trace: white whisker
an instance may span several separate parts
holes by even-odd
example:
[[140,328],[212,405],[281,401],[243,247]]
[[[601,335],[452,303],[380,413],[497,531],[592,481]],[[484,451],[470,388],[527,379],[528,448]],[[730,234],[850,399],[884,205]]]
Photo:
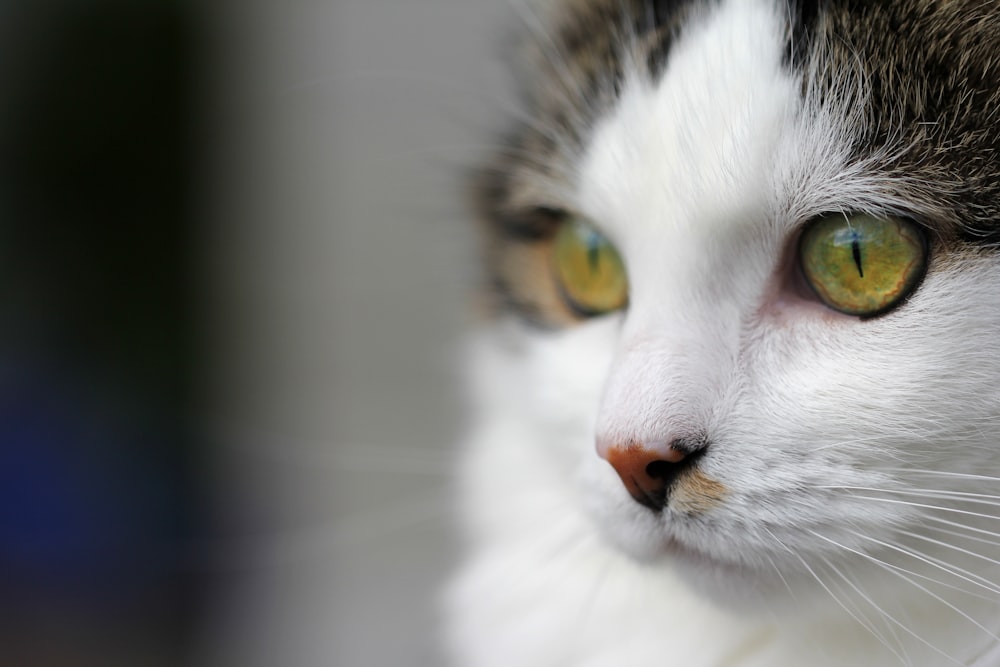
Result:
[[979,498],[1000,500],[1000,495],[975,493],[942,489],[924,489],[918,488],[896,489],[889,489],[872,487],[837,485],[824,485],[815,487],[821,489],[848,489],[874,491],[882,491],[892,493],[899,493],[913,495],[933,494],[961,497]]
[[955,513],[964,515],[996,520],[1000,520],[999,516],[975,512],[948,507],[893,499],[870,496],[858,495],[853,495],[854,498],[902,505],[925,509]]
[[[889,572],[903,579],[912,585],[932,596],[956,611],[978,626],[982,626],[967,615],[945,601],[935,594],[911,579],[901,572],[900,568],[894,567],[869,554],[850,548],[812,530],[808,530],[811,534],[840,548],[860,556]],[[962,662],[956,659],[922,637],[890,615],[884,615],[902,630],[953,663],[965,667]],[[983,627],[983,629],[992,636],[990,631]]]
[[878,640],[883,643],[890,652],[899,655],[881,636],[878,632],[861,618],[839,598],[814,570],[802,556],[795,552],[782,541],[767,527],[762,528],[781,547],[797,559],[808,572],[817,582],[844,611],[854,620]]
[[[945,582],[927,575],[914,572],[898,566],[888,563],[884,563],[885,566],[895,568],[907,574],[942,587],[973,597],[986,601],[997,603],[1000,602],[996,597],[990,597],[978,592],[972,591],[957,585]],[[950,566],[942,561],[925,555],[929,559],[935,562],[931,564],[937,563],[943,571],[950,575],[962,578],[952,570]],[[862,552],[851,549],[845,545],[831,541],[831,543],[839,547],[846,549],[866,558],[870,558],[871,556]],[[995,592],[988,586],[978,584],[974,581],[968,582],[981,588],[985,588],[991,593]],[[987,580],[985,580],[987,584],[992,584]],[[970,576],[975,576],[970,573]]]
[[862,438],[858,438],[846,440],[841,440],[814,448],[809,453],[814,453],[830,449],[837,449],[859,444],[867,444],[872,442],[876,442],[889,439],[894,439],[899,436],[895,434],[878,435]]
[[987,481],[1000,482],[1000,477],[989,476],[977,474],[964,473],[924,469],[918,469],[900,468],[898,469],[884,469],[888,472],[895,472],[921,474],[944,477],[971,479]]
[[1000,561],[972,551],[960,547],[951,543],[938,540],[922,535],[908,531],[899,531],[901,534],[926,541],[950,549],[957,551],[976,558],[984,560],[993,564],[1000,565]]
[[[849,531],[857,536],[908,556],[974,585],[1000,595],[1000,589],[997,585],[990,581],[950,564],[946,566],[936,559],[903,548],[855,531]],[[936,581],[941,585],[948,586],[944,582]]]
[[[793,589],[782,572],[773,559],[770,554],[765,554],[770,565],[774,570],[790,594],[790,597],[798,603],[798,599]],[[777,540],[777,539],[772,533],[772,537]]]
[[[975,542],[995,547],[1000,547],[1000,540],[984,538],[936,526],[925,525],[921,526],[923,530],[929,530],[937,532],[961,539]],[[960,527],[970,531],[974,531],[988,534],[1000,538],[1000,534],[982,530],[961,524],[931,517],[926,517],[943,523]]]
[[[882,633],[877,631],[873,622],[861,610],[857,609],[862,618],[869,622],[865,625],[867,630],[881,642],[890,651],[908,665],[913,664],[908,655],[904,655],[905,651],[903,644],[895,633],[892,625],[886,624],[887,629],[893,632],[899,650],[894,650]],[[869,595],[862,590],[833,564],[828,558],[821,557],[822,561],[842,579],[863,599],[882,617],[883,622],[890,617]]]

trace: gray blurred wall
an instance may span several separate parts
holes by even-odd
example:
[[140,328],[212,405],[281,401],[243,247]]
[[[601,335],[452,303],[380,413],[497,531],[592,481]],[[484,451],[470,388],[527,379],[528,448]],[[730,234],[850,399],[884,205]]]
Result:
[[217,221],[206,246],[215,281],[210,297],[215,401],[209,412],[214,436],[221,444],[213,481],[225,529],[206,555],[218,583],[197,660],[205,665],[336,667],[436,665],[434,596],[455,556],[450,517],[451,452],[462,427],[461,394],[455,361],[476,268],[471,229],[459,198],[462,168],[481,159],[510,100],[503,67],[498,58],[514,20],[508,3],[498,0],[231,0],[219,4],[212,20],[224,36],[215,76],[211,139],[217,144],[207,205]]

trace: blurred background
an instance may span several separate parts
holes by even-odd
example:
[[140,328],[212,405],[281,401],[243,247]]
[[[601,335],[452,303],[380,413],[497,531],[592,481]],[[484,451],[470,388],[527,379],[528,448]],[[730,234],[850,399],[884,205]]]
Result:
[[451,454],[464,426],[457,356],[476,273],[473,232],[461,202],[461,170],[482,158],[510,101],[500,54],[513,19],[505,0],[33,0],[0,7],[0,665],[88,665],[308,666],[437,665],[435,596],[456,555],[450,515]]

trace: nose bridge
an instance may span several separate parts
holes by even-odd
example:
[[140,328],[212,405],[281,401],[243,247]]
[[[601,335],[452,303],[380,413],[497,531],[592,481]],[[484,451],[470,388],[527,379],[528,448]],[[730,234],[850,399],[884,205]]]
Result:
[[597,425],[598,442],[606,445],[636,442],[652,446],[665,445],[675,440],[702,437],[738,353],[738,331],[731,331],[739,322],[725,322],[725,318],[713,318],[710,311],[697,316],[689,311],[686,315],[660,321],[626,322],[619,351],[606,383]]
[[686,339],[700,340],[704,335],[724,331],[759,290],[764,276],[757,265],[755,253],[748,252],[740,236],[731,228],[721,238],[715,225],[697,226],[698,217],[676,224],[676,229],[660,230],[653,242],[629,247],[626,259],[630,267],[630,311],[626,325],[628,334],[637,340],[659,337],[671,338],[683,345]]
[[616,442],[641,442],[668,441],[698,429],[703,420],[701,412],[711,381],[712,371],[704,361],[707,351],[696,340],[675,341],[645,340],[624,345],[613,366],[605,388],[598,423],[598,439]]

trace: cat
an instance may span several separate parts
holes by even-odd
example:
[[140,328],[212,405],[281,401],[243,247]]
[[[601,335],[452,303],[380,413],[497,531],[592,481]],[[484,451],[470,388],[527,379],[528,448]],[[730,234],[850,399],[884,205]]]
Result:
[[490,163],[475,172],[472,205],[481,225],[492,309],[468,345],[473,422],[459,465],[459,502],[466,558],[446,592],[445,640],[454,665],[462,667],[736,667],[1000,665],[1000,126],[1000,3],[963,0],[549,0],[518,5],[529,35],[519,70],[523,108]]

